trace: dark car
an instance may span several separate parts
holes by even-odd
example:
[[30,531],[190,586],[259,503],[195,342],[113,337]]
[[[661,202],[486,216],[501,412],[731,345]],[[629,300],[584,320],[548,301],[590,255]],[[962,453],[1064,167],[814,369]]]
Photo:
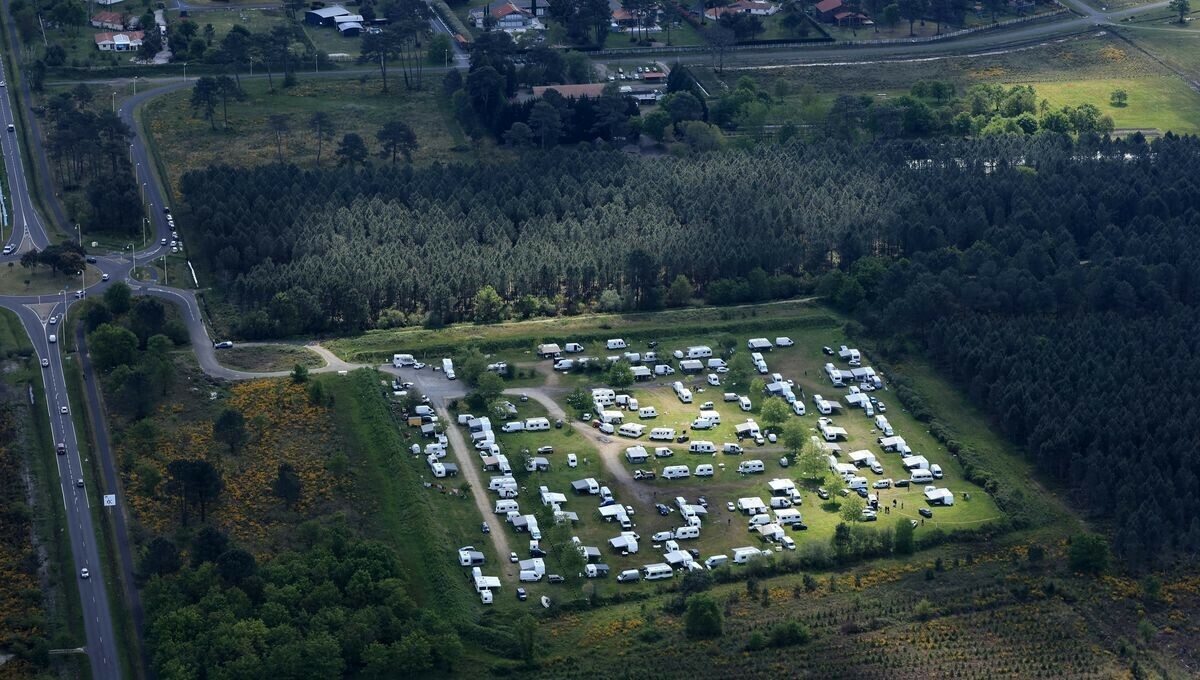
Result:
[[650,341],[649,343],[648,341],[648,346],[651,350],[652,349],[656,348],[659,344],[659,342],[657,341]]
[[93,264],[97,263],[97,259],[93,256],[87,256],[85,259],[86,263]]
[[57,446],[57,455],[65,455],[67,451],[66,448],[65,443],[58,443]]
[[548,583],[555,584],[560,584],[565,582],[565,578],[560,575],[554,574],[550,574],[548,577]]
[[803,523],[797,523],[792,525],[792,528],[796,530],[803,531],[808,530],[808,526]]
[[481,525],[481,529],[482,533],[487,534],[491,533],[490,532],[490,528],[487,522],[483,522]]
[[823,346],[822,349],[823,353],[826,355],[832,356],[834,354],[834,350],[831,347],[827,346]]
[[676,442],[679,443],[685,443],[689,441],[690,440],[689,436],[685,435],[681,435],[676,438]]
[[517,587],[516,593],[518,600],[523,601],[527,600],[527,593],[524,587]]
[[706,508],[708,507],[708,502],[705,496],[699,496],[698,499],[698,504],[703,507]]
[[918,512],[920,515],[927,518],[932,518],[933,514],[932,510],[928,508],[923,507],[918,510]]
[[687,549],[687,551],[693,558],[698,560],[700,557],[700,550],[693,548]]
[[894,484],[895,487],[910,487],[910,480],[901,479],[895,481]]
[[547,557],[547,552],[540,548],[535,547],[530,549],[530,558],[543,558]]
[[556,429],[560,429],[562,428],[564,424],[562,419],[556,419],[555,423],[555,427]]
[[863,498],[867,498],[868,494],[867,490],[864,488],[859,488],[855,490],[858,495]]
[[656,509],[661,516],[668,516],[671,512],[671,508],[661,503],[658,503],[654,505]]

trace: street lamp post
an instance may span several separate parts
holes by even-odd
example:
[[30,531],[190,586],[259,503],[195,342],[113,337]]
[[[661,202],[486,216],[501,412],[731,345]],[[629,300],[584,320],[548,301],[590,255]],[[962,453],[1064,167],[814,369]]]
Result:
[[112,93],[112,110],[114,114],[116,110],[115,107],[115,96],[116,94],[114,90]]
[[[86,270],[87,264],[85,255],[85,264],[81,271],[81,286],[80,290],[86,290]],[[83,243],[81,225],[77,222],[75,226],[76,227],[80,248],[83,249]]]
[[186,72],[187,66],[187,62],[183,62],[183,79],[186,83],[187,79]]
[[136,74],[133,79],[134,81],[134,96],[138,95],[137,94],[137,87],[138,77]]

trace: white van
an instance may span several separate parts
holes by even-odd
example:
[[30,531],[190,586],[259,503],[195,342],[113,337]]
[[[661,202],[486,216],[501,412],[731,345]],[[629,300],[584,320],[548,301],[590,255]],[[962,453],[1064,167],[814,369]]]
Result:
[[665,479],[673,479],[686,478],[690,476],[689,468],[685,465],[677,465],[673,466],[667,466],[662,469],[662,477]]
[[705,416],[701,416],[696,418],[691,424],[692,429],[697,430],[704,430],[711,429],[714,425],[712,420]]
[[653,564],[645,565],[642,569],[643,578],[646,580],[657,580],[671,578],[673,575],[673,571],[670,566],[664,563]]
[[710,358],[706,364],[709,369],[717,369],[728,368],[727,364],[723,359],[719,358]]
[[911,483],[925,483],[930,482],[935,478],[930,470],[922,469],[916,469],[911,472],[910,479]]
[[616,338],[618,339],[608,339],[606,342],[606,348],[609,350],[615,350],[628,348],[626,342],[622,339]]
[[649,439],[657,441],[670,441],[674,439],[675,435],[675,430],[672,428],[653,428],[650,432]]
[[791,402],[791,406],[793,411],[795,415],[800,416],[806,415],[806,408],[803,402],[797,399],[797,400]]
[[763,461],[756,459],[739,462],[738,472],[743,474],[752,473],[761,473],[765,471],[765,467]]
[[532,570],[524,570],[520,572],[519,579],[522,582],[537,582],[541,580],[542,574]]
[[644,425],[633,423],[623,424],[618,430],[618,434],[622,436],[636,439],[642,436],[646,429]]
[[645,419],[656,418],[658,414],[655,407],[642,407],[638,409],[638,414],[639,418]]
[[654,452],[654,456],[657,458],[668,458],[673,456],[673,451],[668,447],[655,447]]
[[514,421],[506,423],[501,427],[501,431],[505,433],[510,433],[523,431],[525,428],[525,423],[522,421]]
[[738,400],[741,410],[748,412],[752,410],[752,404],[750,399],[746,396],[740,396]]
[[635,582],[641,579],[641,573],[636,569],[630,569],[620,572],[616,578],[617,582]]
[[692,539],[700,538],[700,528],[696,526],[677,527],[673,532],[673,539],[677,540]]
[[862,489],[867,489],[868,485],[868,481],[865,477],[857,476],[851,476],[846,481],[846,487],[851,490]]
[[712,441],[697,440],[689,442],[689,447],[688,449],[690,453],[711,454],[716,453],[716,447]]
[[553,370],[558,371],[569,371],[575,367],[575,361],[571,359],[560,359],[553,364]]
[[936,464],[931,464],[929,470],[932,475],[934,479],[942,479],[944,475],[940,465]]
[[707,382],[711,386],[720,386],[720,380],[718,375],[714,373],[709,373],[706,378]]
[[785,497],[771,497],[770,502],[770,507],[773,509],[783,509],[792,507],[792,499]]
[[584,351],[584,347],[582,344],[574,342],[569,342],[564,345],[564,350],[569,353],[578,353]]
[[631,397],[627,400],[626,407],[628,411],[634,412],[639,411],[639,401],[635,398]]
[[711,477],[714,473],[714,468],[712,464],[699,464],[696,468],[694,473],[696,477]]
[[578,463],[576,454],[571,453],[567,455],[567,461],[568,467],[572,468],[576,467]]
[[710,570],[715,569],[728,563],[729,559],[727,555],[721,554],[708,557],[704,561],[705,566]]
[[605,434],[614,434],[615,429],[611,423],[601,423],[598,428],[599,431]]
[[722,451],[723,453],[733,455],[741,455],[744,451],[743,449],[739,444],[727,442],[723,444]]
[[392,362],[394,367],[400,368],[399,367],[411,366],[416,362],[412,354],[394,354]]
[[755,526],[764,526],[772,523],[771,516],[765,512],[753,515],[749,520],[748,525],[751,528]]

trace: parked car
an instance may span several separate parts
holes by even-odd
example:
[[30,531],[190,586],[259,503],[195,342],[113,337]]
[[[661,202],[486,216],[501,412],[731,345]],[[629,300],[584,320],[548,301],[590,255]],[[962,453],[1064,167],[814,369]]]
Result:
[[828,500],[830,497],[829,491],[823,487],[819,487],[817,490],[817,496],[823,500]]
[[516,590],[516,594],[519,601],[527,601],[527,591],[522,587],[518,587]]
[[519,558],[516,552],[510,552],[510,554],[509,558],[511,563],[514,563],[519,562]]
[[834,351],[831,347],[827,346],[823,346],[822,348],[822,352],[826,355],[830,356],[834,355]]
[[922,516],[928,518],[932,518],[934,512],[929,508],[923,507],[918,509],[918,513]]
[[670,514],[672,510],[671,508],[665,505],[660,503],[656,503],[655,507],[658,513],[662,516],[666,516]]
[[735,507],[733,502],[729,500],[726,504],[726,506],[728,511],[733,512],[735,511]]
[[905,479],[901,479],[894,482],[894,486],[898,488],[906,487],[910,486],[910,480]]
[[686,435],[679,435],[676,439],[677,444],[678,443],[684,443],[688,442],[690,438]]
[[871,486],[876,489],[886,489],[891,487],[892,483],[892,479],[884,479],[876,481]]

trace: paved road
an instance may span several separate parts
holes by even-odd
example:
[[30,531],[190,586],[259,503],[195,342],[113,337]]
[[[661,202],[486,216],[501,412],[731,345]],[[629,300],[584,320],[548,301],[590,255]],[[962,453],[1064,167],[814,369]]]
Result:
[[[113,575],[106,573],[97,548],[97,535],[92,521],[91,502],[101,500],[89,498],[87,476],[80,455],[63,368],[62,342],[51,342],[49,338],[58,336],[59,326],[49,325],[50,316],[63,316],[71,299],[65,294],[59,296],[24,296],[0,299],[0,304],[17,312],[33,344],[39,363],[44,363],[45,401],[54,441],[63,446],[64,452],[56,458],[74,569],[80,578],[79,591],[84,620],[85,646],[95,678],[119,678],[121,672],[106,583]],[[30,197],[29,179],[18,145],[18,134],[6,130],[9,124],[15,125],[11,100],[6,88],[0,103],[0,112],[5,128],[2,148],[7,174],[15,227],[8,241],[17,250],[5,259],[16,258],[21,250],[49,245],[48,233]],[[27,304],[37,304],[40,314]],[[0,79],[8,79],[0,68]]]

